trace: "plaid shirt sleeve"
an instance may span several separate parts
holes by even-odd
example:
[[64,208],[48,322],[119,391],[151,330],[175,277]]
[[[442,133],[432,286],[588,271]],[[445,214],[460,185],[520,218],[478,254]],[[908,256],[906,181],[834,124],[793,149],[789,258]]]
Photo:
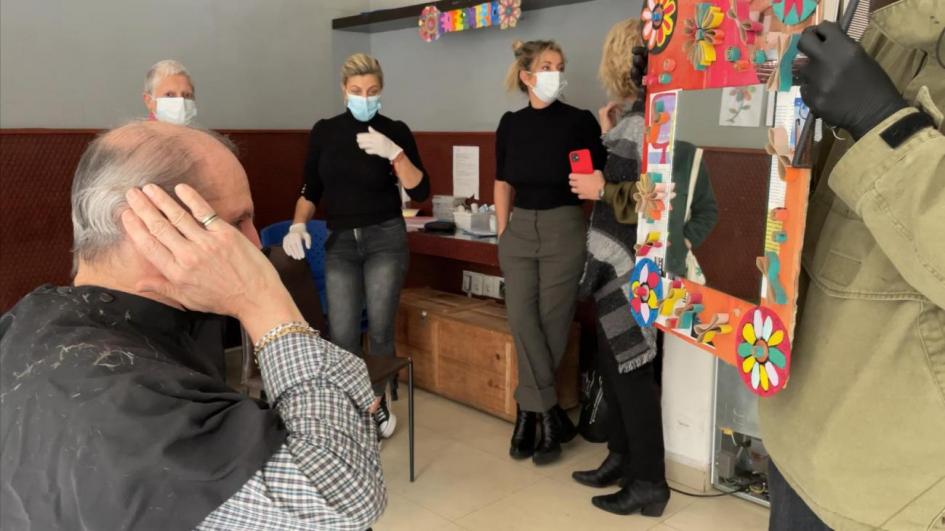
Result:
[[267,393],[285,423],[288,433],[287,441],[257,473],[232,497],[212,513],[198,526],[198,530],[276,530],[329,529],[362,531],[376,521],[386,507],[387,497],[380,461],[375,424],[368,409],[375,399],[364,362],[357,357],[316,336],[304,334],[289,334],[273,342],[259,353],[262,375]]

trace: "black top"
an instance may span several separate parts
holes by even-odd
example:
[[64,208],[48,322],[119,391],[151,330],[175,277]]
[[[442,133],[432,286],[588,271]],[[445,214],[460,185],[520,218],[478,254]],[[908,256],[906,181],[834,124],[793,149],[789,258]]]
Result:
[[519,208],[543,210],[569,205],[578,205],[582,202],[570,189],[568,176],[571,172],[568,156],[571,151],[586,149],[591,151],[594,169],[603,169],[606,161],[606,152],[601,140],[601,128],[591,112],[557,101],[543,109],[536,109],[529,106],[515,112],[506,112],[501,119],[496,135],[497,180],[506,181],[515,188],[514,205]]
[[308,154],[304,169],[305,177],[301,195],[317,205],[321,202],[329,229],[339,230],[369,226],[402,216],[398,180],[389,161],[382,157],[365,153],[357,144],[356,135],[368,131],[369,126],[391,139],[423,174],[421,183],[406,192],[413,201],[424,201],[429,195],[429,179],[421,161],[413,135],[406,124],[378,114],[367,122],[358,121],[348,110],[338,116],[317,121],[310,134]]
[[187,312],[126,293],[95,287],[40,287],[0,318],[0,495],[0,529],[192,529],[240,489],[264,465],[285,440],[285,431],[274,409],[226,387],[206,353],[200,349],[199,327],[207,315]]

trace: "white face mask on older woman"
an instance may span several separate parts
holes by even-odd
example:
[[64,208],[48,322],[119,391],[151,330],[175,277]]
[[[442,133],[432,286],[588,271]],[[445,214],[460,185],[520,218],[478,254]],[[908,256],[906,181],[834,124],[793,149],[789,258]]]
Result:
[[559,71],[541,71],[533,74],[535,78],[535,85],[531,87],[535,95],[542,101],[548,104],[552,103],[558,99],[567,85],[567,81],[564,76],[564,73]]
[[197,113],[195,101],[192,99],[180,97],[160,97],[156,99],[155,118],[160,121],[177,125],[190,125],[193,121]]

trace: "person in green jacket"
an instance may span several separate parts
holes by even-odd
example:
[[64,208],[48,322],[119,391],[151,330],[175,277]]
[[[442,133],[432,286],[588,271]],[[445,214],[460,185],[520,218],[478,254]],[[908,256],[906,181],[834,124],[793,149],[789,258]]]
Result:
[[[798,323],[795,331],[790,385],[774,396],[760,400],[759,414],[763,441],[771,457],[769,485],[772,507],[769,531],[864,530],[945,530],[945,133],[945,2],[938,0],[860,0],[871,4],[871,21],[859,45],[843,34],[834,23],[823,23],[804,32],[799,48],[811,59],[802,72],[802,97],[813,113],[835,128],[838,138],[828,131],[818,147],[819,157],[813,171],[800,285]],[[608,183],[601,194],[622,220],[635,217],[632,188]]]
[[811,60],[801,71],[801,93],[812,112],[837,129],[839,140],[826,131],[813,173],[814,190],[809,205],[798,318],[789,387],[759,403],[762,437],[774,465],[770,468],[771,530],[866,529],[910,530],[945,529],[945,137],[942,133],[945,86],[945,4],[940,0],[873,0],[870,24],[859,45],[842,33],[835,24],[825,23],[805,31],[798,46]]
[[[700,165],[691,203],[688,202],[691,174],[696,148],[693,144],[678,140],[674,144],[672,176],[676,195],[672,200],[668,228],[668,245],[664,270],[678,277],[687,278],[687,256],[690,249],[698,248],[712,232],[718,221],[718,209],[711,183],[704,165]],[[687,202],[690,212],[687,219]]]

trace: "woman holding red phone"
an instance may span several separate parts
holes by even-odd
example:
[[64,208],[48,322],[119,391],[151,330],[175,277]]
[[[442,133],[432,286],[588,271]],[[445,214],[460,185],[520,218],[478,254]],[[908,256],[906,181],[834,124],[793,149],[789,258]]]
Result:
[[519,90],[528,95],[529,105],[516,112],[508,112],[502,117],[496,135],[497,174],[494,193],[499,237],[499,257],[506,284],[506,306],[518,356],[518,386],[515,392],[518,410],[509,453],[515,459],[531,458],[538,465],[552,462],[560,456],[562,442],[570,441],[576,434],[575,426],[558,404],[555,382],[555,373],[565,351],[576,302],[578,283],[584,265],[586,226],[580,199],[570,191],[571,163],[594,173],[605,164],[606,152],[601,142],[601,130],[592,113],[563,103],[558,99],[565,85],[563,51],[555,41],[531,41],[513,44],[515,59],[510,68],[506,82],[508,90]]

